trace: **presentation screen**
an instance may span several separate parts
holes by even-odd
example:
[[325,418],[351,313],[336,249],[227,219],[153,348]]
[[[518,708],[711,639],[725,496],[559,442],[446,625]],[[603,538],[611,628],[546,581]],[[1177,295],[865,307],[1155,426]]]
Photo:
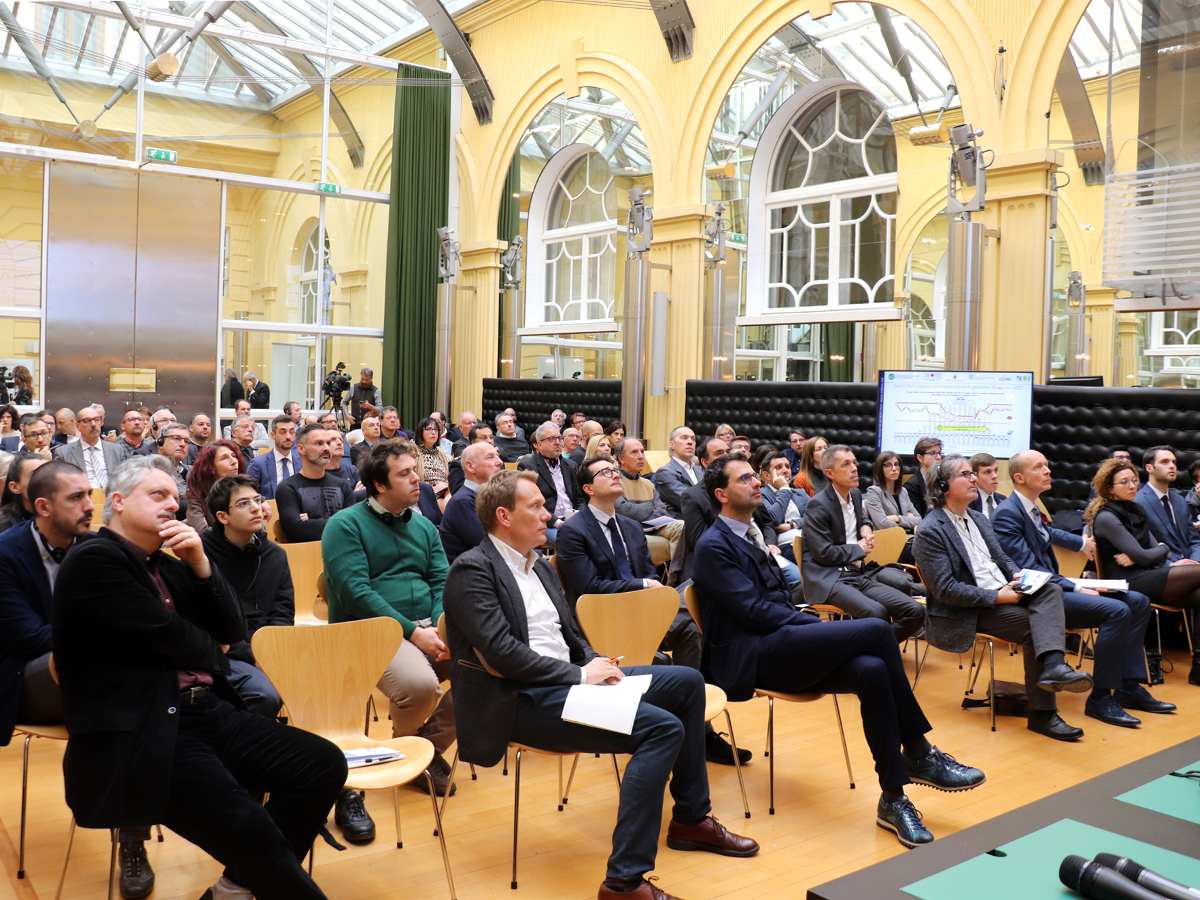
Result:
[[1033,376],[1030,372],[879,371],[878,451],[889,450],[910,455],[917,441],[924,437],[936,437],[943,442],[944,453],[958,453],[969,456],[983,451],[1003,460],[1030,446]]

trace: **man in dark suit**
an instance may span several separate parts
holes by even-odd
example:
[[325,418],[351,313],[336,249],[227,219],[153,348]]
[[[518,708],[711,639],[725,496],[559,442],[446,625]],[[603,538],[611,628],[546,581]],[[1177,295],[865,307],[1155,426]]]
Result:
[[934,840],[904,792],[905,784],[920,783],[948,791],[968,790],[985,782],[984,772],[961,765],[929,743],[924,736],[932,729],[910,688],[896,641],[886,624],[876,619],[823,623],[813,615],[797,611],[780,570],[751,535],[754,511],[761,505],[761,483],[752,466],[739,456],[725,455],[708,464],[704,484],[719,515],[696,546],[695,585],[704,631],[702,670],[706,679],[725,690],[732,701],[749,700],[756,687],[792,692],[855,693],[861,701],[865,735],[875,761],[882,793],[877,810],[877,824],[896,833],[902,845],[913,847]]
[[530,452],[530,447],[524,436],[523,432],[519,432],[515,423],[515,416],[509,413],[503,413],[496,417],[496,431],[493,441],[504,462],[517,462]]
[[[73,547],[61,565],[55,582],[52,644],[70,739],[64,757],[66,799],[81,827],[102,828],[160,822],[225,864],[226,871],[211,893],[220,897],[253,895],[264,900],[325,897],[300,864],[345,782],[347,768],[341,750],[321,737],[249,713],[226,679],[230,669],[223,649],[245,637],[246,623],[238,599],[206,556],[200,538],[188,524],[174,520],[178,493],[163,460],[156,456],[129,459],[109,480],[105,524],[96,538]],[[252,792],[271,794],[265,806]]]
[[914,507],[923,518],[930,509],[926,497],[926,488],[925,477],[930,468],[942,458],[943,444],[939,439],[927,437],[919,440],[915,446],[914,452],[920,471],[903,484],[903,489],[908,491]]
[[924,608],[911,597],[881,578],[882,569],[865,569],[861,561],[874,547],[873,530],[864,516],[856,458],[846,445],[832,445],[823,452],[821,463],[829,485],[812,499],[807,506],[803,530],[803,558],[801,566],[805,599],[809,604],[830,603],[856,618],[872,617],[891,621],[897,641],[902,642],[917,632],[924,624]]
[[225,371],[225,381],[221,390],[221,408],[234,408],[237,401],[245,398],[243,386],[238,380],[236,371],[229,367]]
[[[460,556],[447,579],[443,599],[451,657],[460,753],[465,762],[494,766],[512,741],[547,750],[631,754],[624,776],[607,875],[598,893],[599,900],[656,900],[667,896],[643,878],[654,866],[660,830],[663,790],[668,784],[675,803],[666,841],[671,849],[708,851],[741,858],[758,852],[757,842],[729,833],[711,817],[703,738],[704,681],[698,671],[682,666],[617,668],[611,660],[598,656],[579,631],[552,566],[533,552],[543,544],[550,516],[532,473],[504,470],[481,488],[478,502],[480,518],[488,537],[477,547]],[[650,686],[642,697],[629,735],[563,721],[561,711],[572,684],[614,684],[627,675],[650,675]]]
[[247,473],[258,482],[260,494],[266,499],[274,499],[278,485],[301,470],[303,463],[301,455],[296,446],[296,425],[289,415],[279,415],[273,420],[270,435],[275,445],[270,453],[257,456],[247,465]]
[[[455,458],[451,460],[448,466],[448,486],[452,496],[462,487],[465,480],[465,476],[462,466],[462,457],[469,446],[478,443],[486,443],[493,446],[493,429],[485,423],[478,423],[469,430],[463,443],[456,446]],[[503,459],[500,464],[503,468]]]
[[258,380],[256,374],[251,371],[247,371],[244,376],[246,392],[246,398],[250,403],[252,409],[266,409],[270,407],[270,389],[268,385]]
[[[585,594],[635,591],[660,585],[643,530],[636,521],[619,514],[616,507],[624,491],[624,480],[610,458],[592,458],[579,470],[578,483],[590,502],[560,528],[556,558],[568,601],[573,609],[579,597]],[[681,598],[680,609],[659,646],[660,653],[671,652],[671,664],[700,669],[700,634]],[[733,766],[734,760],[732,746],[710,727],[706,726],[706,760]],[[741,763],[749,762],[752,755],[748,750],[740,749]]]
[[968,460],[975,475],[979,496],[971,503],[970,508],[985,515],[990,519],[997,507],[1008,498],[997,490],[999,481],[999,462],[989,453],[977,453]]
[[927,590],[926,640],[932,645],[955,654],[970,650],[978,632],[1023,645],[1025,684],[1029,710],[1028,729],[1060,741],[1073,741],[1083,736],[1083,730],[1066,724],[1058,714],[1054,694],[1059,691],[1082,692],[1092,689],[1092,677],[1085,672],[1077,672],[1065,662],[1065,620],[1060,586],[1049,582],[1033,594],[1021,595],[1014,590],[1021,569],[1004,552],[987,518],[967,508],[978,492],[967,458],[950,454],[932,467],[926,485],[934,507],[918,527],[912,550]]
[[1128,708],[1160,713],[1173,712],[1176,706],[1154,699],[1138,680],[1145,677],[1144,640],[1151,613],[1149,597],[1135,591],[1122,592],[1116,596],[1103,596],[1094,590],[1077,588],[1075,582],[1060,575],[1054,545],[1084,553],[1094,559],[1095,541],[1054,528],[1035,503],[1052,485],[1051,471],[1045,456],[1035,450],[1024,450],[1009,459],[1009,472],[1014,484],[1014,493],[992,514],[991,523],[1003,551],[1019,567],[1052,573],[1051,580],[1062,589],[1066,628],[1099,629],[1094,649],[1094,686],[1085,706],[1085,714],[1108,724],[1135,728],[1141,721],[1124,711]]
[[[715,520],[718,513],[704,488],[702,477],[698,483],[685,489],[680,500],[682,515],[685,527],[683,539],[678,542],[669,567],[670,583],[683,585],[691,580],[694,560],[694,549],[701,536]],[[728,445],[722,438],[702,438],[695,455],[700,460],[702,472],[711,461],[728,452]]]
[[369,452],[381,442],[381,424],[377,415],[365,413],[359,423],[363,439],[350,448],[350,463],[357,471],[362,455]]
[[1172,447],[1164,445],[1150,448],[1143,456],[1143,463],[1149,477],[1148,482],[1139,489],[1135,499],[1146,512],[1151,534],[1169,548],[1168,562],[1188,565],[1200,563],[1200,533],[1193,523],[1185,498],[1171,489],[1177,475],[1176,455]]
[[534,452],[518,461],[518,468],[534,472],[537,476],[537,482],[545,500],[546,509],[552,516],[546,532],[547,546],[555,547],[558,528],[585,503],[577,482],[575,465],[569,460],[561,457],[562,441],[559,427],[547,421],[536,429],[533,436]]
[[672,431],[669,441],[671,457],[668,462],[654,473],[655,486],[662,501],[677,515],[682,516],[683,503],[682,498],[685,491],[703,481],[703,472],[698,457],[703,457],[697,446],[694,432],[686,426],[679,426]]
[[479,545],[485,539],[476,508],[476,495],[478,490],[494,473],[504,470],[504,465],[493,445],[483,440],[467,447],[461,458],[461,470],[464,476],[464,483],[447,504],[438,527],[448,563],[452,565],[458,556]]
[[569,426],[562,430],[564,448],[563,452],[575,465],[578,470],[586,455],[586,448],[582,441],[582,435],[579,429]]

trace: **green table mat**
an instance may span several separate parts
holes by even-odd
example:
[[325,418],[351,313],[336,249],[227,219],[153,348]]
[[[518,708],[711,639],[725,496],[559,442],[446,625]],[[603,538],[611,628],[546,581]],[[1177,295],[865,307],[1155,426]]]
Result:
[[[1060,883],[1058,873],[1062,858],[1072,854],[1091,859],[1098,853],[1106,852],[1129,857],[1150,869],[1183,884],[1200,886],[1200,861],[1069,819],[1064,819],[1017,840],[902,888],[904,892],[923,900],[1014,900],[1062,900],[1079,897]],[[1171,778],[1186,787],[1193,786],[1177,778]]]
[[[1200,825],[1200,783],[1170,775],[1165,775],[1157,779],[1116,797],[1117,800]],[[1180,767],[1178,771],[1200,770],[1200,760],[1190,765]]]

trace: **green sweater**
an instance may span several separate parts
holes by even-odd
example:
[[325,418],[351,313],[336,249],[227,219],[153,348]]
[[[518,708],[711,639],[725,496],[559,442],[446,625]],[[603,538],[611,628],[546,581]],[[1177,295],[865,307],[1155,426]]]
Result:
[[448,565],[437,528],[426,518],[414,510],[387,525],[364,501],[338,512],[328,520],[322,535],[322,552],[328,597],[330,623],[378,617],[393,617],[402,624],[407,639],[416,628],[414,620],[431,618],[435,626],[443,610],[442,596]]

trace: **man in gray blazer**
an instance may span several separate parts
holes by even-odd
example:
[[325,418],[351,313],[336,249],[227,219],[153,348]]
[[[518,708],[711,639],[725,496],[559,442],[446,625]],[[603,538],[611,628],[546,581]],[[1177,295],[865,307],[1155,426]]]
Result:
[[661,500],[678,519],[682,517],[682,498],[685,491],[697,484],[702,484],[704,476],[703,470],[696,459],[696,439],[694,431],[686,426],[678,426],[671,432],[669,442],[671,457],[668,463],[654,473],[654,484]]
[[114,443],[102,440],[100,436],[104,418],[103,410],[94,406],[88,406],[79,411],[77,422],[79,427],[80,440],[54,448],[55,457],[75,465],[86,473],[92,488],[105,488],[109,477],[123,460],[120,448]]
[[[681,666],[617,667],[612,660],[597,655],[580,632],[552,567],[533,551],[543,543],[548,513],[534,473],[510,469],[498,473],[479,489],[477,507],[487,538],[457,559],[446,581],[443,595],[461,759],[471,763],[495,766],[511,741],[558,752],[632,753],[623,780],[607,873],[597,900],[653,900],[667,896],[643,877],[654,868],[660,832],[663,790],[669,786],[675,804],[666,842],[674,850],[701,850],[745,858],[759,851],[756,841],[732,834],[712,818],[704,750],[704,678],[697,670]],[[564,721],[560,713],[572,684],[615,684],[627,675],[650,675],[629,735]]]
[[1073,741],[1083,736],[1083,730],[1067,725],[1057,713],[1055,691],[1085,692],[1092,690],[1093,680],[1087,672],[1076,672],[1065,660],[1065,618],[1061,588],[1050,581],[1033,594],[1023,595],[1013,590],[1021,570],[1004,552],[986,516],[968,508],[978,494],[975,474],[966,458],[957,454],[944,457],[928,469],[927,488],[932,507],[918,528],[912,550],[928,592],[925,638],[932,646],[958,654],[970,649],[978,632],[1023,645],[1025,684],[1029,710],[1028,729],[1058,740]]
[[855,455],[847,445],[832,445],[824,451],[820,463],[830,484],[811,500],[806,509],[803,530],[803,557],[801,567],[805,599],[809,604],[826,603],[836,606],[855,618],[890,619],[898,642],[903,642],[917,632],[924,623],[925,609],[910,596],[889,583],[890,570],[864,568],[862,561],[874,547],[873,529],[864,515]]

